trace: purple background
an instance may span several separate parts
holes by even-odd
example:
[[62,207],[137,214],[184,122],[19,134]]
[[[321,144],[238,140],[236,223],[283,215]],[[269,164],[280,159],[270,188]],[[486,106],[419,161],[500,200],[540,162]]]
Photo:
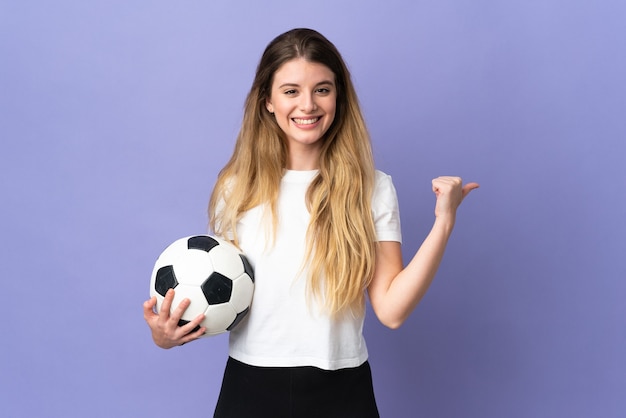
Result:
[[432,176],[457,175],[482,184],[464,203],[440,273],[422,304],[399,331],[386,330],[369,314],[366,329],[379,406],[383,417],[626,417],[626,221],[626,56],[626,4],[622,1],[543,0],[493,1],[318,1],[313,3],[197,1],[2,1],[0,7],[1,264],[0,416],[9,417],[120,417],[211,416],[226,356],[226,336],[211,338],[166,352],[153,345],[141,313],[153,264],[158,253],[177,237],[206,231],[206,204],[217,173],[231,153],[245,98],[261,51],[274,36],[294,26],[318,28],[338,46],[350,66],[372,134],[378,167],[394,176],[402,209],[405,259],[415,251],[432,224],[434,199],[429,187]]

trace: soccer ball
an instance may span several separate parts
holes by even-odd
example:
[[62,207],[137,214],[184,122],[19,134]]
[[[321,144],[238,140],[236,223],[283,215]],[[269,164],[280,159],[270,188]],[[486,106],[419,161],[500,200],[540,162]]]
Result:
[[150,287],[150,296],[156,296],[157,300],[156,308],[159,312],[166,293],[171,287],[176,291],[172,306],[173,310],[183,299],[187,298],[192,301],[179,322],[180,327],[204,312],[206,318],[200,325],[206,327],[205,336],[216,335],[233,329],[247,314],[251,303],[254,289],[254,278],[252,268],[244,255],[232,244],[217,237],[206,235],[197,235],[176,240],[161,253],[156,262],[152,273]]

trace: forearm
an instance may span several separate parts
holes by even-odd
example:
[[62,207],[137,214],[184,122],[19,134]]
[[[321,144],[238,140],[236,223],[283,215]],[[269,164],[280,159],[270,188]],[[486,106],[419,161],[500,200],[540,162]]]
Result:
[[397,328],[405,321],[426,293],[434,279],[441,262],[454,225],[454,217],[441,218],[436,219],[430,232],[408,265],[393,277],[378,307],[377,315],[384,324],[391,328]]

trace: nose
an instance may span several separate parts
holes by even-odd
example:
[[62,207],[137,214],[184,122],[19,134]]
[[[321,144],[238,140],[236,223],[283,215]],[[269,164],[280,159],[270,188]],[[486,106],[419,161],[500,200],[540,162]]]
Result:
[[300,110],[306,113],[310,113],[316,110],[317,108],[317,104],[316,104],[314,95],[312,93],[310,94],[305,94],[301,95]]

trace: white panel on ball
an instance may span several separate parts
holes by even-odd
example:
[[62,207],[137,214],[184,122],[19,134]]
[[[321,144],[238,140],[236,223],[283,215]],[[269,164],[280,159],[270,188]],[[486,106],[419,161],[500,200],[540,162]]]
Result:
[[251,279],[247,274],[243,274],[238,278],[233,281],[233,288],[231,300],[230,302],[233,306],[236,311],[240,312],[244,310],[249,307],[253,295],[254,289],[254,284]]
[[206,311],[206,318],[201,324],[207,328],[205,336],[209,336],[225,332],[224,324],[232,324],[235,319],[237,314],[230,303],[226,303],[222,304],[209,306]]

